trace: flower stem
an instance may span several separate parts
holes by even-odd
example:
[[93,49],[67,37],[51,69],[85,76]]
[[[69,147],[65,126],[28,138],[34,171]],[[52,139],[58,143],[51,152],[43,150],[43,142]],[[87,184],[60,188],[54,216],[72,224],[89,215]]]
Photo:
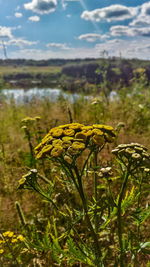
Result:
[[[94,173],[94,189],[95,203],[96,203],[95,208],[94,214],[95,226],[95,230],[97,234],[98,231],[98,223],[97,208],[97,203],[98,199],[97,188],[98,176],[96,170]],[[97,156],[98,154],[96,150],[94,153],[94,163],[96,168],[98,161],[97,163],[98,159],[97,161]]]
[[98,239],[98,237],[94,229],[89,216],[88,211],[87,201],[85,195],[82,183],[82,178],[79,173],[77,166],[74,166],[74,168],[77,178],[79,186],[79,191],[78,191],[82,201],[84,211],[87,224],[90,230],[94,243],[95,250],[96,262],[97,265],[95,266],[100,266],[100,262],[101,252],[100,245]]
[[120,192],[118,201],[117,210],[118,208],[117,212],[118,228],[118,234],[120,250],[120,267],[125,267],[124,261],[125,259],[123,244],[122,236],[123,232],[122,221],[121,215],[122,216],[121,206],[123,197],[125,192],[128,179],[130,172],[130,166],[128,166],[128,168],[125,174],[124,179]]

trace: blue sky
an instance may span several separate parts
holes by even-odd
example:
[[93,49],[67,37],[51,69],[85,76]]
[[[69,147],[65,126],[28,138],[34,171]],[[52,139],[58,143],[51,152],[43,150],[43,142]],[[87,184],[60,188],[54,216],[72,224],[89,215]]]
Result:
[[4,58],[3,42],[5,45],[8,58],[27,58],[38,59],[61,58],[73,58],[100,57],[106,49],[109,56],[120,56],[128,58],[135,58],[150,59],[150,1],[136,0],[50,0],[0,0],[0,58]]

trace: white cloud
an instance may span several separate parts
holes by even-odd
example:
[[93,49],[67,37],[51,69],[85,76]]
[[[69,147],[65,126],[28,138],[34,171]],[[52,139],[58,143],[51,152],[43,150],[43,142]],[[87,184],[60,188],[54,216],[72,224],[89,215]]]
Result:
[[11,29],[10,27],[0,26],[0,37],[3,38],[12,38],[12,34]]
[[110,41],[110,40],[104,43],[96,44],[95,47],[89,48],[85,47],[79,48],[73,48],[66,50],[56,50],[56,51],[48,49],[49,50],[35,49],[21,49],[15,52],[12,52],[8,55],[12,58],[21,58],[34,59],[41,60],[39,59],[60,58],[70,59],[75,58],[96,58],[100,57],[100,54],[105,50],[107,51],[109,56],[113,57],[114,56],[118,57],[120,54],[125,58],[133,58],[150,59],[150,38],[138,38],[138,40],[133,39],[127,40],[115,39]]
[[50,13],[55,11],[55,10],[57,6],[57,0],[32,0],[32,1],[26,4],[24,4],[24,8],[28,10],[30,10],[36,13],[41,14],[41,15]]
[[39,42],[37,41],[29,41],[25,39],[21,38],[13,38],[6,42],[6,44],[10,46],[15,46],[22,47],[35,45]]
[[140,11],[137,17],[129,24],[130,26],[141,27],[149,26],[150,24],[150,2],[147,2],[143,4],[139,7],[139,11]]
[[150,37],[150,28],[148,27],[144,27],[140,28],[136,27],[132,27],[119,25],[117,26],[112,26],[110,29],[110,34],[113,36],[128,36],[133,37],[137,36]]
[[20,58],[35,59],[39,60],[43,59],[56,58],[70,59],[75,58],[88,58],[86,57],[94,58],[99,57],[99,52],[96,50],[92,48],[88,48],[84,47],[82,48],[73,48],[66,50],[59,50],[55,51],[51,50],[31,49],[24,49],[20,50],[17,52],[13,52],[9,53],[9,56],[12,58]]
[[137,15],[138,9],[137,7],[127,7],[123,5],[112,5],[104,8],[98,9],[97,9],[90,11],[85,10],[81,15],[81,18],[87,20],[95,21],[98,22],[102,20],[105,20],[109,22],[115,21],[119,21],[127,19],[130,19]]
[[135,39],[125,40],[117,39],[117,43],[114,39],[114,42],[109,41],[105,43],[97,44],[95,47],[96,50],[99,51],[99,55],[104,50],[108,51],[109,56],[120,56],[120,54],[121,54],[123,58],[135,58],[146,59],[150,59],[150,38],[138,38],[136,41]]
[[141,14],[139,15],[144,16],[150,16],[150,2],[147,2],[142,5],[141,6]]
[[132,21],[129,25],[132,26],[139,27],[143,27],[150,26],[150,17],[146,16],[140,16],[138,17]]
[[116,26],[112,26],[110,29],[110,34],[113,36],[125,36],[123,35],[128,36],[133,36],[132,28],[128,27],[129,26],[118,25]]
[[15,15],[16,18],[20,18],[24,15],[22,13],[18,12],[16,12]]
[[140,7],[140,12],[136,19],[133,20],[130,24],[130,26],[142,27],[149,26],[150,24],[150,2],[147,2],[143,4]]
[[84,40],[88,42],[95,42],[99,40],[103,40],[109,37],[108,35],[104,34],[104,35],[93,33],[86,33],[88,34],[83,34],[79,36],[78,37],[79,40]]
[[40,17],[38,16],[32,16],[27,19],[30,21],[35,22],[39,22],[40,21]]
[[66,50],[71,49],[66,45],[68,44],[62,43],[49,43],[45,46],[48,48],[54,48]]

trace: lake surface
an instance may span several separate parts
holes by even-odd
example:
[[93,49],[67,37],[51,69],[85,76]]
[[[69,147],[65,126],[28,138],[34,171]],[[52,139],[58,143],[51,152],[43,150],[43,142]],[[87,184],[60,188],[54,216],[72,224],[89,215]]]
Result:
[[[74,102],[78,99],[82,97],[82,95],[81,94],[73,93],[67,93],[57,88],[54,89],[50,88],[33,88],[29,89],[4,89],[0,90],[0,100],[4,98],[8,101],[11,101],[12,99],[17,103],[27,103],[35,99],[40,99],[38,100],[44,99],[48,99],[53,102],[55,102],[61,97],[68,100],[73,103]],[[110,94],[110,100],[114,100],[116,98],[117,94],[116,92],[112,91]],[[88,100],[92,100],[93,98],[94,97],[90,95],[86,96],[84,94],[83,98]]]
[[[15,102],[18,103],[26,103],[31,101],[35,99],[48,99],[52,101],[52,102],[56,102],[60,96],[61,97],[62,97],[69,100],[69,101],[73,102],[77,99],[81,97],[81,95],[76,93],[72,93],[74,94],[64,92],[60,89],[56,88],[57,89],[45,88],[34,88],[30,89],[4,89],[0,91],[1,92],[0,99],[1,99],[4,95],[5,99],[9,100],[14,99]],[[91,97],[87,96],[85,96],[83,97],[88,99]]]

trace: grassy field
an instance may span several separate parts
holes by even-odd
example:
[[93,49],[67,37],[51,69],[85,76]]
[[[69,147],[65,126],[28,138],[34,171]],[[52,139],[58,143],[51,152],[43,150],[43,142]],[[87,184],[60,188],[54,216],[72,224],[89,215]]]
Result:
[[43,74],[48,73],[59,73],[61,71],[61,67],[57,66],[39,66],[41,67],[35,66],[17,66],[19,67],[15,66],[0,66],[0,75],[10,74],[23,73],[30,73],[35,74],[39,73]]
[[[119,191],[123,182],[123,176],[127,177],[126,169],[128,165],[123,161],[115,160],[111,152],[118,144],[139,143],[150,149],[149,137],[150,133],[150,111],[149,106],[150,88],[134,82],[131,88],[123,88],[115,100],[109,101],[103,93],[94,96],[92,100],[82,97],[72,104],[60,97],[55,104],[46,99],[40,101],[35,99],[29,103],[17,105],[13,101],[9,103],[2,101],[0,105],[0,222],[1,233],[0,244],[0,260],[1,266],[43,266],[47,267],[54,266],[68,267],[85,266],[108,266],[149,267],[149,208],[149,166],[145,167],[148,174],[142,176],[139,161],[133,161],[133,170],[128,173],[128,186],[125,192]],[[86,125],[108,125],[114,127],[116,137],[107,142],[109,130],[101,134],[106,143],[105,149],[95,157],[99,143],[94,143],[93,150],[83,173],[82,181],[86,196],[84,200],[80,183],[74,186],[74,178],[79,182],[76,169],[80,172],[87,155],[85,150],[79,157],[75,156],[73,165],[67,165],[62,168],[58,156],[51,160],[43,158],[36,160],[33,148],[37,146],[51,128],[74,121]],[[18,190],[19,182],[23,175],[28,174],[20,184],[23,188],[27,177],[34,179],[34,172],[28,173],[30,169],[37,169],[39,174],[38,183],[25,184],[29,190]],[[113,174],[108,172],[102,179],[102,173],[107,167],[112,169]],[[85,143],[75,137],[79,147],[85,147]],[[33,68],[29,71],[41,71],[45,72],[45,68]],[[100,254],[95,251],[99,251],[98,244],[102,246]],[[58,206],[58,210],[53,207],[53,202]],[[5,68],[0,67],[0,71],[6,72]],[[74,176],[68,166],[73,169]],[[66,168],[71,172],[68,176]],[[47,71],[54,68],[46,67]],[[133,148],[132,153],[138,154]],[[25,67],[19,71],[26,71]],[[122,231],[118,226],[122,224]],[[59,72],[59,67],[54,70]],[[68,180],[71,176],[73,181]],[[143,177],[143,184],[140,177]],[[114,199],[112,203],[112,194]]]

